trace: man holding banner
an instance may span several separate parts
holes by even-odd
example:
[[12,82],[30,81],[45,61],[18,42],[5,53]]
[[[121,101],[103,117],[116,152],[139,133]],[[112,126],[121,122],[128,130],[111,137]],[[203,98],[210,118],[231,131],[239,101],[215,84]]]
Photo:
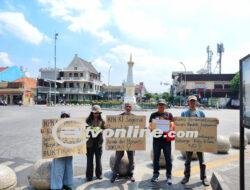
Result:
[[[172,184],[171,175],[172,169],[171,148],[171,140],[167,140],[165,136],[163,135],[161,137],[157,138],[153,137],[153,171],[153,176],[151,180],[151,182],[157,182],[158,180],[160,167],[159,163],[161,152],[161,148],[163,151],[166,163],[166,170],[167,184],[171,185]],[[160,99],[157,103],[157,107],[158,111],[151,114],[149,122],[151,126],[149,126],[151,131],[155,129],[160,130],[161,130],[162,134],[163,134],[174,129],[173,116],[171,113],[165,111],[166,105],[166,103],[164,99]]]
[[[195,117],[204,118],[205,116],[205,115],[201,110],[197,110],[196,106],[197,102],[197,97],[192,95],[188,97],[188,103],[189,109],[181,113],[181,117]],[[209,183],[206,177],[206,166],[204,162],[204,157],[203,152],[197,152],[198,160],[199,158],[200,170],[200,179],[201,179],[204,186],[209,186]],[[186,154],[185,168],[184,173],[184,177],[181,182],[183,184],[184,184],[188,183],[190,176],[190,170],[193,151],[187,151]]]
[[[115,158],[114,171],[111,179],[111,183],[115,183],[114,182],[118,176],[118,172],[120,163],[122,158],[124,155],[124,151],[116,151]],[[128,176],[131,182],[135,182],[135,180],[133,176],[134,166],[134,157],[135,151],[126,151],[127,153],[128,159],[129,161]],[[124,107],[125,111],[120,115],[134,115],[131,113],[132,109],[132,104],[130,103],[125,103]]]

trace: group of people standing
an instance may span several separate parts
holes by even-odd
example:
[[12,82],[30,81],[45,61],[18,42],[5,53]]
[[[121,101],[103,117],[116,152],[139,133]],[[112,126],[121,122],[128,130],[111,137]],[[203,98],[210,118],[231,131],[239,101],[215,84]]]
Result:
[[[168,185],[172,185],[172,172],[171,143],[172,139],[168,139],[163,135],[159,138],[153,138],[153,175],[151,179],[151,183],[156,183],[159,178],[159,174],[160,167],[159,162],[161,154],[161,149],[163,152],[166,164],[166,181]],[[51,189],[60,189],[71,190],[73,183],[73,171],[72,156],[68,157],[58,158],[53,159],[51,170]],[[86,181],[90,181],[93,180],[94,166],[93,161],[95,156],[95,175],[97,179],[102,179],[102,165],[101,161],[103,141],[102,133],[99,133],[97,137],[94,138],[90,132],[87,144],[87,154]],[[168,120],[170,124],[170,130],[174,132],[175,128],[174,121],[172,113],[166,111],[166,104],[165,100],[161,99],[157,103],[157,111],[151,114],[149,121],[149,129],[153,131],[152,123],[153,119],[159,119]],[[102,129],[105,129],[105,122],[101,115],[102,114],[100,106],[94,105],[86,121],[87,124],[92,130],[97,132]],[[205,117],[204,113],[196,108],[197,104],[197,100],[196,96],[188,96],[188,104],[189,108],[181,113],[181,117]],[[125,151],[116,151],[115,156],[115,162],[112,176],[110,180],[111,184],[115,182],[119,175],[119,166],[124,155]],[[200,168],[200,178],[204,186],[210,186],[206,177],[206,166],[204,162],[204,156],[202,152],[197,152]],[[180,183],[184,184],[188,183],[190,177],[191,167],[191,161],[193,152],[186,152],[186,156],[184,173],[184,177]],[[135,151],[126,151],[129,160],[128,173],[128,178],[131,182],[135,182],[134,173],[135,163],[134,161]],[[124,106],[124,112],[120,115],[132,115],[132,104],[126,102]],[[70,117],[70,114],[63,112],[60,118],[65,118]]]

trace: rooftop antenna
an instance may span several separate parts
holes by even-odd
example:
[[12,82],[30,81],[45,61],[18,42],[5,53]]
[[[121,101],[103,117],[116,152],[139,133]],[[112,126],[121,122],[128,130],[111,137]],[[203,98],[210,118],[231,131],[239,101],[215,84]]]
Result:
[[217,43],[217,54],[219,54],[219,58],[217,62],[217,64],[219,67],[219,74],[221,74],[221,65],[222,57],[222,53],[224,53],[224,47],[223,43]]
[[213,53],[211,49],[210,50],[210,46],[207,46],[207,70],[208,74],[212,74],[211,65]]

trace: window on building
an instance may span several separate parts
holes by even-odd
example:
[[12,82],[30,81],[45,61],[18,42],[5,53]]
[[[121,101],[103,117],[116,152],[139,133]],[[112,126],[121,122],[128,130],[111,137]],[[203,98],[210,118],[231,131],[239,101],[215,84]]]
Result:
[[68,87],[67,86],[66,82],[65,84],[64,82],[64,88]]
[[215,84],[214,87],[216,89],[223,89],[223,85],[221,84]]
[[74,73],[74,77],[78,77],[78,73]]
[[69,73],[69,77],[72,77],[72,73]]
[[83,77],[83,73],[80,73],[80,77]]
[[69,87],[72,88],[74,87],[74,83],[69,83]]
[[224,87],[224,89],[230,89],[230,85],[229,84],[225,84]]
[[77,67],[74,67],[74,70],[77,70]]
[[93,87],[92,83],[91,85],[90,83],[89,88],[92,89]]
[[80,84],[78,83],[76,83],[76,87],[79,88],[80,86]]

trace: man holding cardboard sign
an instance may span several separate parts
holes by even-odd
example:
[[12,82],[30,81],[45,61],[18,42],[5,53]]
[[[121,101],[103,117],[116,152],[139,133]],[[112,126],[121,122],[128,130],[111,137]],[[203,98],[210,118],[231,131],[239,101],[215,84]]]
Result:
[[166,163],[166,172],[167,182],[170,186],[172,184],[171,175],[172,170],[171,149],[171,141],[166,140],[164,133],[174,129],[173,116],[171,113],[165,111],[166,105],[166,103],[164,99],[160,99],[157,103],[157,107],[158,111],[151,114],[149,122],[150,123],[149,127],[151,131],[156,130],[162,131],[161,132],[161,137],[157,138],[153,137],[153,169],[154,167],[153,176],[150,182],[156,182],[158,181],[160,165],[159,166],[159,161],[161,153],[161,149],[163,149],[163,151]]
[[[181,113],[181,116],[184,117],[200,117],[204,118],[205,116],[205,114],[201,111],[196,109],[197,99],[197,97],[195,96],[189,96],[188,99],[188,103],[189,109]],[[209,183],[206,177],[206,166],[204,162],[204,157],[203,152],[197,152],[198,160],[199,158],[200,168],[200,179],[201,179],[204,186],[209,186]],[[184,177],[181,182],[182,184],[186,184],[189,180],[190,176],[190,168],[192,156],[193,152],[187,150],[186,155],[185,168],[184,173]]]
[[[125,151],[116,151],[115,157],[114,172],[111,179],[111,183],[115,183],[114,182],[118,176],[118,172],[120,163]],[[133,176],[134,166],[134,157],[135,151],[126,151],[127,153],[128,159],[129,161],[128,176],[131,182],[135,182],[135,180]],[[132,104],[130,103],[125,103],[124,107],[125,111],[120,115],[134,115],[131,112],[132,108]]]

